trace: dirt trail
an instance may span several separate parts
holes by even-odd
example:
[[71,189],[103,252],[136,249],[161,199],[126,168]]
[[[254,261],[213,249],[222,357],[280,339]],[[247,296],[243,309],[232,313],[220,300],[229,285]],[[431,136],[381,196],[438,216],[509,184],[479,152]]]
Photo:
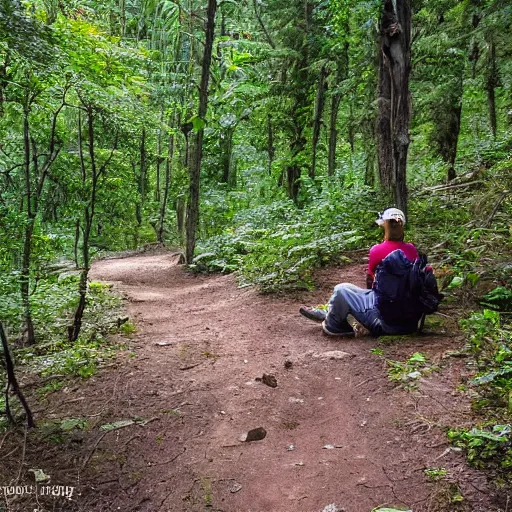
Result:
[[[300,303],[325,302],[335,282],[348,281],[362,285],[364,273],[362,264],[331,270],[319,276],[321,286],[317,292],[286,299],[260,296],[252,288],[238,289],[232,276],[195,276],[186,273],[171,253],[98,261],[92,269],[91,279],[112,282],[128,299],[128,312],[138,327],[130,345],[136,356],[117,369],[103,372],[78,391],[86,397],[89,411],[100,411],[101,423],[136,417],[153,420],[145,426],[131,426],[89,441],[86,447],[92,454],[82,475],[82,501],[87,511],[187,511],[262,512],[321,511],[331,503],[351,512],[369,512],[378,505],[407,506],[416,512],[440,510],[443,489],[426,479],[424,468],[445,467],[461,487],[466,502],[441,509],[489,512],[492,508],[483,476],[474,474],[463,462],[461,454],[449,451],[441,427],[468,413],[467,407],[454,391],[464,364],[454,359],[431,379],[423,381],[421,393],[395,389],[386,378],[386,362],[369,351],[381,344],[369,337],[339,341],[323,336],[318,325],[298,316]],[[445,336],[424,336],[381,347],[390,359],[403,360],[418,350],[439,361],[444,352],[458,347],[456,338]],[[264,427],[268,434],[264,440],[242,443],[238,436],[256,427]],[[350,354],[342,360],[323,359],[314,355],[338,349]],[[270,372],[278,379],[274,389],[254,379]],[[284,368],[286,359],[292,362],[291,368]]]

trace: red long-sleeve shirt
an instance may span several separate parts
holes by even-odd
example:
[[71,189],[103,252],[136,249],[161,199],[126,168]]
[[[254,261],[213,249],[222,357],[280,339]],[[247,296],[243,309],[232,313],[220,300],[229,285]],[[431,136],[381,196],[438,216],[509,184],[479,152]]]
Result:
[[418,252],[416,248],[413,244],[404,242],[394,241],[385,241],[376,245],[375,245],[370,249],[368,269],[368,275],[373,279],[375,275],[375,271],[379,263],[389,254],[395,250],[399,249],[403,251],[405,255],[410,261],[414,261],[418,256]]

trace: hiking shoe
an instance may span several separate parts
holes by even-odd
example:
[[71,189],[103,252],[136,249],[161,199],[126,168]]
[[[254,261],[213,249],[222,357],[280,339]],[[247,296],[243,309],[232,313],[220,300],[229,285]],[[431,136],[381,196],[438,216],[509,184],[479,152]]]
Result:
[[351,326],[346,321],[346,326],[344,325],[340,328],[333,327],[331,326],[327,327],[325,320],[322,323],[322,328],[324,333],[329,336],[333,336],[354,337],[355,333]]
[[322,322],[325,320],[327,313],[326,311],[318,308],[306,307],[301,307],[299,310],[300,314],[309,319],[318,322]]

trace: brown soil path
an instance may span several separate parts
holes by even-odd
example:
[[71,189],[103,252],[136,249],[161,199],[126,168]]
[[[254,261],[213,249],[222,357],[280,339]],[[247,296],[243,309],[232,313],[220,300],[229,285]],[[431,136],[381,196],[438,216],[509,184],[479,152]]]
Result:
[[[133,362],[91,384],[88,396],[99,403],[108,396],[110,402],[102,421],[138,417],[154,420],[149,425],[122,429],[102,439],[89,463],[85,479],[95,493],[85,493],[93,510],[263,512],[319,511],[333,503],[349,512],[368,512],[378,505],[407,506],[416,512],[434,510],[445,500],[443,485],[429,483],[423,470],[428,467],[446,467],[465,495],[464,505],[453,504],[442,510],[494,511],[487,498],[484,479],[466,468],[460,454],[449,450],[440,427],[469,412],[454,390],[463,367],[453,364],[423,383],[421,393],[395,389],[386,378],[386,363],[369,351],[380,344],[370,337],[339,341],[321,335],[319,326],[298,316],[299,300],[258,296],[254,289],[238,289],[232,276],[194,276],[186,273],[171,253],[97,262],[90,278],[112,282],[129,299],[128,312],[137,324]],[[455,338],[425,336],[385,346],[386,357],[402,361],[418,350],[439,361],[443,353],[458,346]],[[301,299],[307,302],[323,301],[338,280],[362,284],[362,264],[329,271],[329,283]],[[264,440],[242,443],[237,438],[256,426],[265,428],[268,434]],[[323,359],[315,355],[339,349],[350,355],[340,360]],[[273,389],[254,379],[271,372],[279,385]],[[291,368],[284,368],[286,359],[292,362]]]

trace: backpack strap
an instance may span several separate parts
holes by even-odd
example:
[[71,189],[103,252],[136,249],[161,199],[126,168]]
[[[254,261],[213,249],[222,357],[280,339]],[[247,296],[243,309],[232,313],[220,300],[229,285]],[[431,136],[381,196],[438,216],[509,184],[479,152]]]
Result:
[[420,334],[424,331],[423,330],[425,322],[426,317],[426,313],[423,313],[418,323],[417,333]]

